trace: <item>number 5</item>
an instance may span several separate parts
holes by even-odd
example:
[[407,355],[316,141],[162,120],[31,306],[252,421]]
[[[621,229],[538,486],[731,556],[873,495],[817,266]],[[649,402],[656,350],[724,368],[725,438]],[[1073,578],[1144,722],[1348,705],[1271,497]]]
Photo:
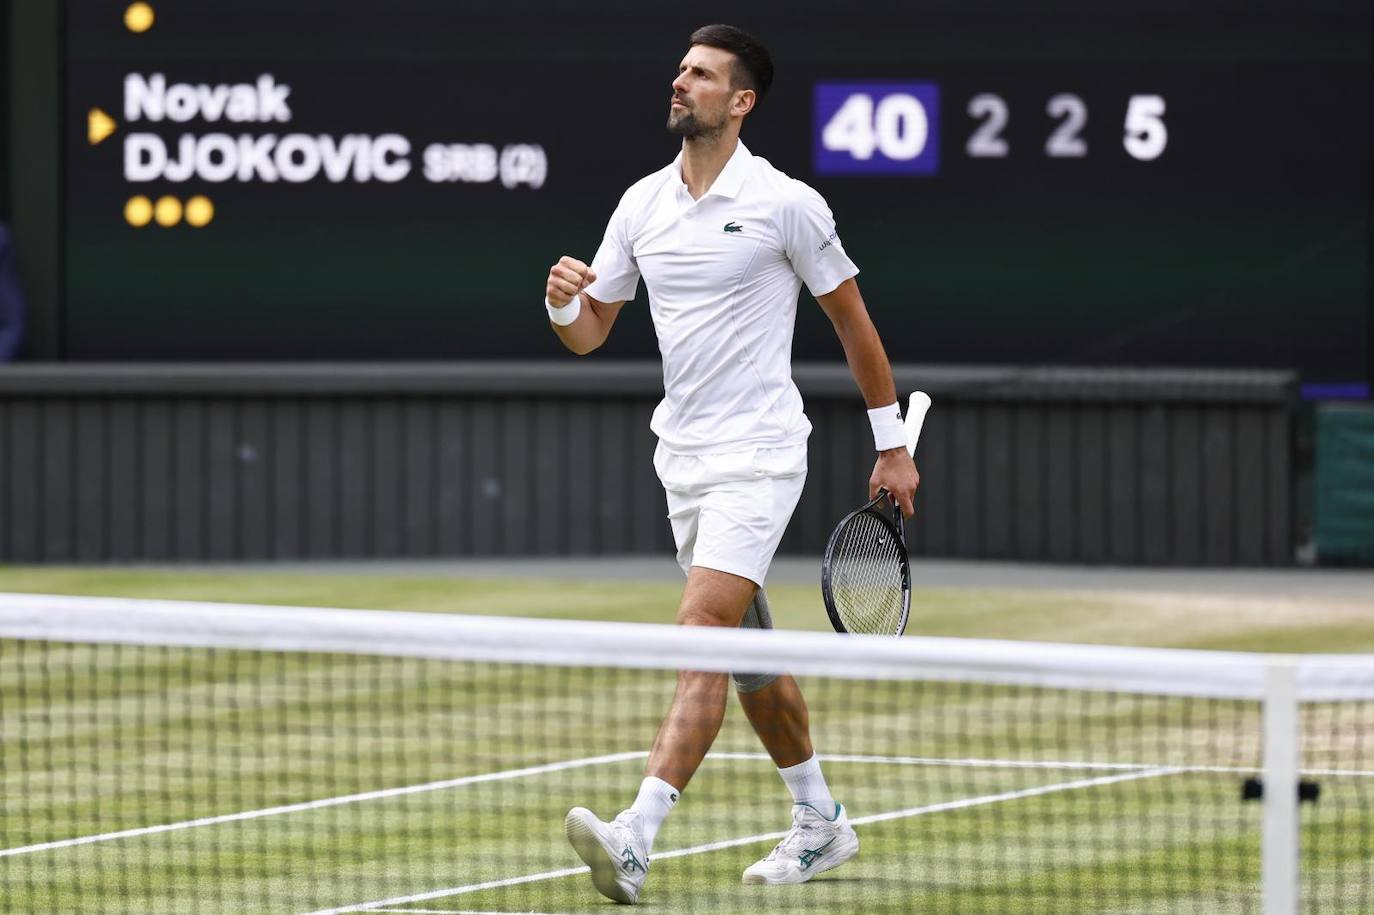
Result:
[[1168,136],[1167,129],[1162,119],[1166,109],[1163,97],[1158,95],[1133,95],[1129,100],[1125,121],[1123,144],[1127,152],[1138,160],[1148,161],[1158,158],[1166,149]]

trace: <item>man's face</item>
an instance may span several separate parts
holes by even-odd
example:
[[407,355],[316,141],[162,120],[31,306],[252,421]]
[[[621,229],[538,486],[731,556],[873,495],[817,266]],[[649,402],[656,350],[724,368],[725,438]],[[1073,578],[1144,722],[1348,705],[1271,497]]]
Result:
[[670,110],[667,128],[671,133],[685,137],[699,137],[719,134],[728,121],[731,105],[737,92],[730,86],[734,55],[721,49],[696,44],[690,48],[680,64],[678,77],[672,83],[673,94],[670,101]]

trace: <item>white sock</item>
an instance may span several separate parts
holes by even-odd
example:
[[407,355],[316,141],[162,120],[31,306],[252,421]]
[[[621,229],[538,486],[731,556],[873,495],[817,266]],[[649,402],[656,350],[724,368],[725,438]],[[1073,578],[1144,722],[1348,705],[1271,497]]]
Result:
[[800,764],[778,770],[797,804],[806,804],[814,808],[823,816],[833,820],[838,814],[838,809],[823,775],[818,755],[813,755],[810,759]]
[[678,801],[680,792],[664,780],[651,776],[643,779],[637,797],[629,809],[639,815],[641,830],[648,850],[652,849],[653,842],[667,815]]

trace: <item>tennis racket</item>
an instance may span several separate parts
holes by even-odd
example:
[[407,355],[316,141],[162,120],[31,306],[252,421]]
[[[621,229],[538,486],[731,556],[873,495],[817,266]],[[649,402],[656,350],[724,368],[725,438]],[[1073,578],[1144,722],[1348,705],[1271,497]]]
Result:
[[[876,498],[844,517],[831,534],[824,553],[821,583],[823,600],[832,625],[840,633],[873,634],[900,636],[906,629],[910,608],[910,571],[901,510],[886,490],[880,490]],[[928,395],[918,391],[911,395],[905,420],[908,451],[913,454],[931,401]]]

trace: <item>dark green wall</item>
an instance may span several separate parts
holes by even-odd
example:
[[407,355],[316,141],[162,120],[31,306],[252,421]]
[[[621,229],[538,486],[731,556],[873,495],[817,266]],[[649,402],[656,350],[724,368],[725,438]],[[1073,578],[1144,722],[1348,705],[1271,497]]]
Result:
[[10,161],[9,151],[11,130],[10,111],[11,76],[9,63],[12,59],[10,32],[10,0],[0,0],[0,52],[4,52],[0,59],[0,221],[8,221],[10,217],[11,178],[9,165]]
[[30,360],[60,358],[60,330],[62,221],[60,195],[62,83],[61,72],[62,22],[61,5],[50,0],[5,0],[7,27],[2,46],[9,66],[5,97],[8,146],[0,171],[6,186],[4,206],[14,234],[22,279],[29,307],[25,353]]
[[[18,366],[0,374],[0,563],[659,553],[672,550],[647,419],[662,391],[658,363],[571,360],[518,362],[201,365],[154,364]],[[897,365],[893,369],[898,391],[926,390],[934,401],[917,456],[924,479],[907,539],[918,556],[1127,565],[1265,566],[1293,562],[1291,440],[1296,376],[1285,372],[1053,369]],[[872,440],[853,379],[839,364],[799,364],[794,373],[813,425],[806,486],[781,552],[819,556],[836,519],[862,502],[873,461]]]

